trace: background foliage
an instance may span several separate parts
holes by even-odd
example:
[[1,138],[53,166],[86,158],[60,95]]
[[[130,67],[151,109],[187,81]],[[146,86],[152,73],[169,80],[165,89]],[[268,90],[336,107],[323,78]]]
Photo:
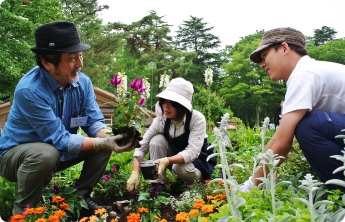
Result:
[[[127,24],[119,22],[104,24],[102,20],[98,17],[98,13],[109,8],[107,5],[98,5],[97,0],[37,0],[33,1],[19,0],[4,0],[0,7],[0,101],[10,101],[17,82],[27,72],[36,64],[29,48],[35,45],[34,30],[42,24],[58,20],[66,20],[74,22],[78,27],[82,41],[89,44],[93,47],[84,53],[84,63],[83,72],[90,76],[95,86],[111,91],[108,81],[118,72],[125,72],[130,80],[136,77],[147,78],[151,85],[151,95],[148,105],[152,109],[156,101],[156,94],[160,92],[159,86],[159,77],[166,72],[171,78],[181,76],[192,82],[195,86],[204,85],[204,71],[208,66],[214,70],[214,83],[210,88],[212,95],[218,96],[223,101],[213,100],[215,109],[221,109],[220,104],[227,109],[231,109],[235,116],[241,119],[246,125],[251,127],[258,126],[263,117],[269,116],[273,123],[277,117],[276,113],[279,103],[283,99],[286,88],[284,81],[272,82],[260,67],[249,60],[249,55],[257,46],[265,30],[256,31],[252,34],[244,37],[238,43],[220,48],[221,39],[211,33],[213,29],[203,18],[198,18],[191,15],[190,19],[182,22],[175,35],[170,30],[170,25],[164,21],[164,17],[153,11],[138,21]],[[315,30],[314,36],[307,36],[308,43],[307,48],[311,57],[345,64],[345,39],[334,39],[336,32],[332,27],[324,26]],[[201,108],[207,106],[201,96],[197,95],[195,105]],[[206,92],[196,88],[201,94]],[[216,114],[214,109],[211,114]]]

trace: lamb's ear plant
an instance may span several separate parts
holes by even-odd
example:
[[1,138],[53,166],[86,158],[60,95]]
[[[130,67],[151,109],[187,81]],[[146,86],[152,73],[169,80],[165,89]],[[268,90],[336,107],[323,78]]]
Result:
[[[337,168],[337,169],[333,171],[333,175],[334,174],[338,172],[343,171],[344,176],[345,176],[345,151],[341,151],[344,155],[334,155],[329,157],[334,158],[338,160],[343,162],[343,166]],[[334,184],[340,186],[345,187],[345,182],[344,180],[334,179],[330,179],[332,180],[328,180],[325,184]],[[345,144],[345,135],[339,135],[334,138],[343,138]],[[344,128],[342,131],[343,133],[345,130]],[[345,150],[345,148],[343,149]]]
[[261,140],[261,144],[262,152],[264,152],[265,144],[265,139],[269,139],[271,137],[266,137],[266,132],[269,131],[269,121],[270,121],[269,117],[265,117],[265,118],[262,125],[260,134],[256,134],[254,135],[260,136]]
[[227,204],[230,210],[232,216],[225,216],[219,219],[220,222],[227,221],[232,218],[238,221],[242,221],[242,216],[238,208],[245,203],[245,199],[241,197],[237,197],[238,186],[237,182],[231,174],[231,168],[235,167],[239,167],[243,168],[242,164],[229,164],[227,160],[227,156],[231,156],[232,158],[236,159],[236,154],[229,152],[227,152],[227,147],[230,151],[232,148],[229,132],[227,131],[227,127],[229,119],[229,115],[227,112],[222,118],[219,128],[215,127],[213,130],[213,132],[215,139],[211,146],[208,147],[208,149],[214,148],[215,153],[211,155],[207,158],[207,161],[212,158],[216,156],[220,156],[220,163],[215,167],[221,168],[222,172],[222,178],[212,179],[209,184],[221,181],[224,185],[224,190],[216,190],[213,192],[225,192],[227,199]]
[[326,212],[322,213],[322,214],[316,210],[320,206],[322,211],[325,207],[321,205],[332,204],[333,204],[333,202],[326,200],[322,200],[314,202],[314,199],[315,193],[323,183],[316,180],[313,180],[313,176],[312,175],[308,173],[305,177],[305,179],[300,181],[303,184],[298,187],[304,190],[308,193],[308,199],[298,198],[292,198],[299,201],[306,205],[309,210],[310,216],[310,221],[313,222],[317,219],[319,220],[317,221],[324,221],[327,215]]
[[272,213],[274,213],[276,207],[275,196],[275,190],[284,185],[291,184],[291,182],[287,181],[281,181],[278,183],[276,183],[276,177],[275,179],[276,172],[279,167],[278,168],[279,161],[285,157],[281,156],[278,156],[278,154],[274,154],[272,150],[268,149],[265,153],[264,158],[259,162],[264,165],[263,166],[264,170],[265,169],[267,164],[268,170],[269,168],[269,173],[267,176],[267,178],[265,177],[256,178],[261,181],[262,181],[266,188],[266,189],[270,191],[271,195]]

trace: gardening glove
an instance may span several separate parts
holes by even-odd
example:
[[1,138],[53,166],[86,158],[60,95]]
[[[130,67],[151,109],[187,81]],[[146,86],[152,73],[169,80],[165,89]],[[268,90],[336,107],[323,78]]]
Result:
[[243,192],[250,192],[251,189],[254,188],[254,185],[252,181],[252,176],[250,176],[248,180],[243,183],[243,184],[239,186],[239,190]]
[[139,172],[137,171],[132,171],[131,175],[127,181],[127,190],[130,192],[134,190],[134,189],[136,190],[138,189],[139,181]]
[[159,164],[158,169],[158,177],[161,176],[165,169],[169,164],[169,161],[167,157],[159,159],[158,159],[153,162],[155,164]]
[[117,152],[117,153],[126,152],[133,150],[137,145],[138,141],[134,138],[130,139],[127,143],[121,146],[116,143],[121,140],[127,136],[127,134],[119,134],[114,136],[109,136],[105,138],[95,138],[94,143],[94,147],[96,150],[101,149],[108,149]]

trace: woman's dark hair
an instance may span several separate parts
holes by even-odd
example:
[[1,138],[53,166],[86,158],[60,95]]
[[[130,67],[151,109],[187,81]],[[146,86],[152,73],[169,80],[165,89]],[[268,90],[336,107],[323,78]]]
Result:
[[[191,111],[188,110],[188,109],[177,102],[169,100],[171,105],[175,108],[176,108],[177,113],[177,117],[175,118],[179,119],[182,119],[185,114]],[[159,106],[161,107],[162,113],[164,113],[163,108],[163,104],[168,100],[161,98],[159,98]]]
[[57,53],[41,54],[37,54],[36,52],[35,57],[37,65],[43,68],[44,68],[43,64],[41,63],[41,59],[44,59],[45,61],[53,64],[56,69],[61,61],[61,57],[62,53]]
[[[306,49],[298,46],[294,45],[288,43],[289,47],[294,51],[301,56],[309,55],[308,54],[308,53]],[[281,45],[281,43],[277,43],[273,45],[274,49],[277,51],[278,49]]]

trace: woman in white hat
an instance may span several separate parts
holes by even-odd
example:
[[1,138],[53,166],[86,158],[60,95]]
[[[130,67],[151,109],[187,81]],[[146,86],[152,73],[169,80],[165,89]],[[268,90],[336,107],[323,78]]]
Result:
[[198,111],[192,109],[192,97],[194,92],[192,83],[182,78],[175,78],[170,81],[166,89],[157,95],[159,98],[159,106],[162,111],[162,115],[157,116],[140,142],[141,147],[135,149],[133,163],[132,173],[127,182],[127,190],[131,191],[138,188],[139,180],[139,161],[142,160],[146,153],[150,151],[150,158],[156,164],[158,164],[158,179],[150,181],[152,186],[158,191],[162,191],[166,190],[164,184],[166,166],[170,169],[174,175],[189,183],[193,183],[196,178],[203,180],[210,179],[217,160],[213,159],[208,162],[206,160],[207,156],[214,152],[211,150],[207,150],[208,145],[206,130],[206,123],[204,115]]

